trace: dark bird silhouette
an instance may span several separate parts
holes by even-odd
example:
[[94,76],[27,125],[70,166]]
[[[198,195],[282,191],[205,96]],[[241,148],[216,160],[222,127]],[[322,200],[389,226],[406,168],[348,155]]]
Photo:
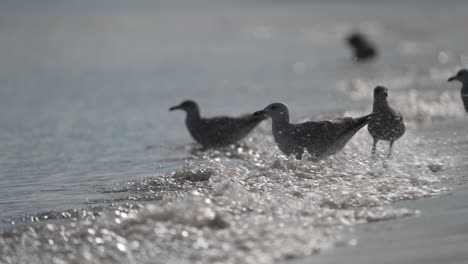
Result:
[[337,153],[343,149],[348,141],[354,136],[356,132],[364,126],[370,121],[373,114],[368,115],[358,118],[344,118],[332,121],[311,121],[303,123],[291,124],[289,120],[289,111],[287,105],[280,103],[272,103],[262,110],[254,113],[255,116],[262,116],[266,115],[272,118],[272,132],[276,143],[280,150],[288,156],[292,154],[297,159],[301,159],[305,149],[311,154],[314,160],[319,160]]
[[171,111],[179,109],[186,112],[186,117],[185,121],[187,128],[194,140],[200,144],[205,148],[224,147],[236,143],[252,131],[262,120],[266,119],[266,116],[252,116],[251,114],[238,117],[228,117],[224,116],[209,118],[202,118],[197,103],[191,100],[186,100],[180,104],[169,109]]
[[376,114],[368,124],[368,130],[373,139],[372,155],[376,150],[376,146],[379,140],[384,140],[390,142],[388,157],[391,157],[392,147],[395,141],[401,137],[405,132],[405,127],[402,114],[392,108],[389,104],[387,100],[388,94],[388,89],[381,86],[377,86],[374,90],[374,95],[373,112]]
[[353,51],[353,58],[358,61],[363,61],[375,58],[377,55],[377,50],[374,44],[367,38],[361,33],[353,33],[347,37],[347,43],[349,44]]
[[466,112],[468,112],[468,70],[466,69],[462,69],[458,71],[458,73],[454,76],[449,78],[448,80],[449,82],[454,81],[456,80],[461,82],[462,83],[461,94],[461,98],[465,108]]

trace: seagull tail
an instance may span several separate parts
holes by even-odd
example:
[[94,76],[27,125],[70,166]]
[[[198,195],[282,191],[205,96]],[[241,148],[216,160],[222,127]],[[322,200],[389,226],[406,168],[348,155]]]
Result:
[[371,114],[360,117],[355,119],[356,122],[355,123],[352,127],[353,130],[357,131],[366,125],[376,114],[377,113],[371,113]]

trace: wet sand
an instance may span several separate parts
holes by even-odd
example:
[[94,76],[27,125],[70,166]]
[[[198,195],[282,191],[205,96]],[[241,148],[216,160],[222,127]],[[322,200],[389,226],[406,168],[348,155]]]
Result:
[[468,185],[463,185],[442,196],[414,201],[404,201],[395,205],[422,211],[419,216],[390,221],[359,225],[356,229],[356,234],[358,241],[357,246],[343,247],[327,251],[319,255],[308,259],[288,262],[297,264],[302,263],[322,263],[326,264],[343,263],[355,264],[378,263],[424,263],[428,264],[451,263],[467,263],[468,257]]

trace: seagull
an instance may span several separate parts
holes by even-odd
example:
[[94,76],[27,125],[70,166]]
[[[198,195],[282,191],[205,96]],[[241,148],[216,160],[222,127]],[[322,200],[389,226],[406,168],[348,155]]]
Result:
[[450,82],[456,80],[460,81],[462,83],[461,96],[465,109],[468,113],[468,70],[466,69],[462,69],[458,71],[458,73],[454,76],[449,78],[448,81]]
[[392,108],[389,104],[387,100],[388,94],[388,89],[381,86],[377,86],[374,90],[374,97],[373,112],[376,114],[368,124],[368,130],[370,134],[373,138],[372,154],[375,154],[377,142],[380,140],[390,141],[390,145],[388,155],[390,158],[392,149],[393,143],[402,136],[405,132],[405,126],[403,120],[403,116],[397,111]]
[[250,114],[239,117],[227,117],[223,116],[210,118],[202,118],[197,103],[191,100],[187,100],[176,106],[169,108],[169,112],[178,109],[186,112],[186,116],[185,123],[191,135],[198,143],[202,145],[204,149],[208,148],[225,147],[234,144],[243,138],[257,126],[262,120],[266,119],[266,116],[253,116]]
[[354,55],[353,58],[358,61],[362,61],[372,59],[377,56],[377,51],[374,44],[369,41],[362,33],[356,32],[347,37],[347,42],[351,47],[354,51]]
[[311,121],[303,123],[293,124],[289,122],[289,111],[287,106],[282,103],[272,103],[262,110],[255,112],[253,116],[267,116],[272,118],[272,132],[276,143],[280,150],[288,156],[293,155],[297,159],[302,159],[305,149],[312,155],[312,159],[316,161],[320,160],[337,153],[342,150],[348,141],[352,138],[355,133],[369,122],[374,114],[372,114],[357,118],[350,118],[348,117],[333,121]]

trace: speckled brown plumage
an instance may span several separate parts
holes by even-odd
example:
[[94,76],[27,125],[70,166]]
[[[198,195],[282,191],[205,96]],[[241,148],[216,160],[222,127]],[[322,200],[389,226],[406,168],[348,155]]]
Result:
[[393,143],[402,136],[405,132],[405,125],[403,120],[403,116],[397,111],[392,108],[389,104],[387,100],[388,94],[388,90],[384,87],[379,86],[374,89],[374,97],[373,112],[376,114],[368,124],[368,130],[370,134],[373,138],[373,142],[372,153],[374,154],[376,150],[377,141],[382,140],[389,141],[390,143],[389,151],[388,156],[392,155],[391,154]]

